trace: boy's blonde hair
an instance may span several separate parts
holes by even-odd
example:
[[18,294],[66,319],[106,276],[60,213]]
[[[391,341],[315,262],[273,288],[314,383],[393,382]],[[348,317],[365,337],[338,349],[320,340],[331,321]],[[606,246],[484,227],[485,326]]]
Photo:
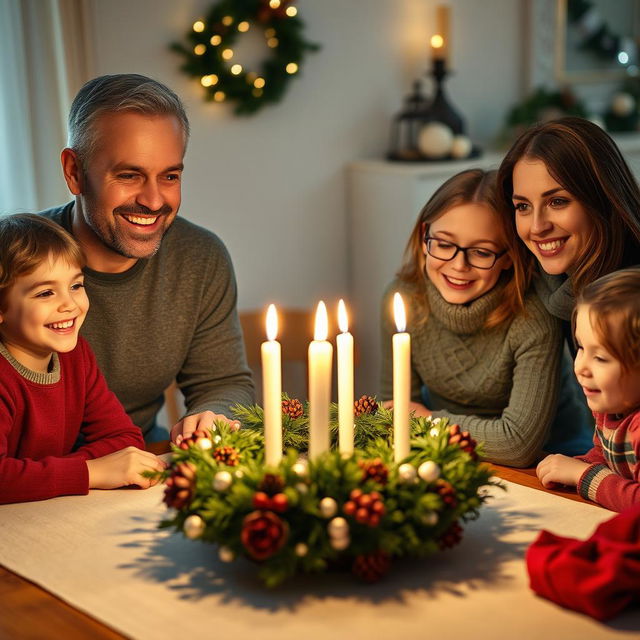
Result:
[[6,295],[19,277],[30,274],[44,261],[50,258],[56,259],[61,258],[71,265],[76,265],[81,269],[86,263],[84,255],[78,243],[69,233],[56,223],[42,216],[33,214],[16,214],[7,216],[0,216],[0,310],[4,310]]
[[640,367],[640,267],[634,267],[613,272],[600,278],[585,287],[578,298],[576,308],[573,315],[574,334],[577,305],[587,305],[589,309],[589,318],[594,331],[607,351],[620,362],[623,370],[627,373]]

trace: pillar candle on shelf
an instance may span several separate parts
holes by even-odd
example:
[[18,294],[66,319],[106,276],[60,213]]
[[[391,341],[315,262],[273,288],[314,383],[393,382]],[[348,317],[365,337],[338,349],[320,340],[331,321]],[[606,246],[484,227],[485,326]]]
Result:
[[310,343],[308,354],[309,376],[309,455],[311,459],[328,450],[330,445],[329,426],[329,414],[331,394],[331,382],[333,347],[327,340],[328,330],[328,318],[325,304],[321,301],[317,308],[315,323],[314,341]]
[[404,306],[401,296],[397,291],[394,295],[394,316],[398,332],[392,336],[393,358],[393,414],[394,436],[394,458],[397,463],[409,455],[410,447],[409,407],[411,388],[411,359],[410,336],[406,331],[406,318]]
[[341,333],[337,335],[338,400],[339,436],[339,449],[341,453],[348,454],[353,453],[354,441],[354,349],[353,335],[348,331],[348,318],[344,302],[341,298],[338,307],[338,320]]
[[267,341],[261,344],[263,388],[264,422],[265,460],[266,465],[276,465],[280,462],[282,455],[282,416],[281,393],[282,380],[281,375],[281,348],[280,343],[276,341],[278,326],[276,307],[272,304],[268,308],[266,320]]
[[450,9],[448,5],[438,5],[436,8],[436,32],[431,38],[431,44],[432,58],[435,60],[439,59],[446,62],[450,54],[450,38],[449,27]]

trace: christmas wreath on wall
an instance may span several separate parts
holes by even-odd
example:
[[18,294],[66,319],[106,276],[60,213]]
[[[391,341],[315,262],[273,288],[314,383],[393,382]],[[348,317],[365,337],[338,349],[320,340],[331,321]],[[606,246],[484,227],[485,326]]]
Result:
[[[264,465],[263,412],[259,406],[235,407],[233,416],[243,421],[243,428],[235,432],[222,422],[209,431],[198,431],[174,448],[169,468],[155,475],[166,481],[164,501],[171,510],[160,526],[174,529],[193,539],[218,545],[218,559],[229,563],[242,556],[259,564],[259,575],[267,586],[274,586],[299,572],[321,572],[333,567],[348,567],[361,579],[372,583],[388,571],[394,557],[422,557],[457,544],[462,538],[462,522],[477,517],[479,508],[488,497],[482,487],[500,484],[491,479],[491,469],[479,460],[481,450],[467,432],[440,419],[420,418],[411,419],[411,448],[408,457],[398,463],[394,459],[391,411],[378,406],[374,398],[364,397],[355,403],[355,452],[348,456],[334,449],[309,461],[298,455],[308,447],[308,406],[285,395],[282,404],[285,454],[277,466]],[[330,415],[331,440],[335,444],[338,438],[337,405],[332,405]]]
[[[253,114],[267,104],[279,102],[286,91],[290,80],[299,72],[307,52],[318,50],[320,46],[307,40],[303,36],[304,25],[292,0],[222,0],[212,6],[207,16],[196,21],[186,36],[187,44],[177,42],[171,43],[171,49],[184,57],[185,61],[181,68],[189,76],[198,78],[205,91],[205,99],[210,101],[235,103],[235,113],[242,115]],[[241,64],[234,62],[234,46],[242,35],[252,29],[262,30],[270,55],[262,64],[260,69],[244,69]]]

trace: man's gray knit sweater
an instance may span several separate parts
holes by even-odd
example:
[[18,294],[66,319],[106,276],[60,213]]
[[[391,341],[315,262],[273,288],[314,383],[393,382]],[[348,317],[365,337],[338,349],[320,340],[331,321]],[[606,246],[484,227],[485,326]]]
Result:
[[540,453],[556,410],[561,337],[560,322],[549,315],[535,294],[530,291],[525,300],[525,312],[493,329],[485,330],[483,326],[489,314],[499,303],[503,294],[503,284],[499,283],[494,289],[467,305],[447,303],[431,283],[427,283],[429,315],[423,323],[416,316],[414,290],[396,280],[388,289],[384,297],[382,311],[382,399],[392,399],[392,360],[391,337],[394,331],[390,312],[393,292],[400,291],[408,308],[409,332],[411,336],[412,382],[412,401],[421,402],[421,385],[428,387],[434,417],[445,417],[469,431],[474,438],[484,443],[484,452],[487,459],[496,463],[522,467],[532,464]]
[[[254,402],[254,388],[247,362],[236,308],[237,292],[231,259],[221,240],[214,234],[178,217],[165,234],[158,252],[150,259],[141,259],[126,272],[113,274],[85,269],[85,284],[91,307],[81,331],[94,351],[99,365],[108,383],[134,422],[147,434],[154,425],[156,415],[163,403],[163,391],[175,378],[184,395],[188,415],[206,410],[227,414],[234,403],[248,404]],[[72,203],[42,212],[71,232]]]

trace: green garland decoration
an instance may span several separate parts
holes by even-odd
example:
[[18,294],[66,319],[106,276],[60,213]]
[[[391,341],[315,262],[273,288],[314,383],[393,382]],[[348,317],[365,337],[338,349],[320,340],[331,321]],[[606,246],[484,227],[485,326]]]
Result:
[[[212,6],[206,18],[195,22],[192,29],[186,34],[186,44],[175,42],[169,46],[172,50],[182,55],[185,60],[180,69],[188,75],[198,79],[204,88],[206,101],[235,102],[235,113],[239,115],[253,114],[266,105],[279,102],[285,93],[290,80],[299,73],[306,54],[319,49],[319,45],[306,40],[303,35],[304,24],[291,0],[222,0]],[[241,35],[250,29],[262,29],[271,54],[258,70],[246,70],[233,61],[233,46]]]
[[[264,466],[261,407],[235,407],[234,416],[245,421],[242,429],[233,432],[226,423],[218,422],[210,432],[197,432],[179,446],[174,446],[169,468],[157,475],[166,482],[164,502],[172,509],[159,526],[183,532],[186,537],[218,545],[219,558],[227,563],[243,556],[259,564],[259,576],[269,588],[298,573],[322,572],[331,568],[349,566],[360,579],[372,582],[382,577],[390,567],[392,559],[409,556],[422,557],[457,544],[462,536],[461,523],[478,517],[480,506],[488,499],[483,487],[501,484],[491,479],[490,467],[478,461],[481,448],[456,425],[449,426],[446,420],[411,417],[411,453],[399,464],[394,461],[391,411],[372,407],[355,418],[355,442],[359,444],[352,455],[343,455],[334,449],[309,462],[298,455],[307,445],[308,411],[295,418],[284,415],[285,445],[291,445],[276,468]],[[330,424],[333,441],[337,428],[334,405]]]

